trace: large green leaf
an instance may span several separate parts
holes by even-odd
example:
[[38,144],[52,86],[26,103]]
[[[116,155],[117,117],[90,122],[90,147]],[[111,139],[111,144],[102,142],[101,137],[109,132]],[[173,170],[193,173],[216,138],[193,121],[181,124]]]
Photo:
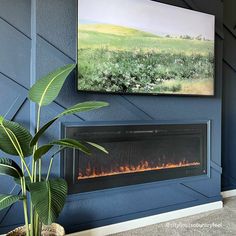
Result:
[[[18,141],[20,147],[23,153],[24,157],[26,157],[32,155],[32,149],[29,144],[32,139],[32,137],[29,131],[18,123],[6,120],[2,120],[0,124],[0,149],[6,153],[11,154],[9,155],[14,155],[18,156],[19,155],[11,140],[9,136],[16,142]],[[9,133],[7,135],[6,129]]]
[[0,176],[1,174],[4,175],[8,175],[14,178],[21,178],[23,175],[21,168],[12,160],[7,158],[0,158]]
[[33,147],[37,142],[44,132],[58,119],[57,117],[53,119],[44,125],[35,135],[32,139],[30,143],[30,146]]
[[35,152],[34,156],[34,160],[36,161],[42,157],[44,155],[55,145],[57,145],[63,148],[74,148],[79,150],[87,154],[87,155],[91,155],[89,148],[88,148],[80,142],[76,140],[70,139],[60,139],[62,140],[57,140],[50,143],[51,144],[44,145],[38,148]]
[[52,144],[46,144],[48,145],[44,145],[40,147],[35,151],[34,156],[34,160],[36,161],[38,160],[50,150],[53,146]]
[[58,179],[60,178],[56,179],[40,182],[30,184],[29,187],[31,195],[31,200],[36,211],[39,216],[40,220],[44,223],[42,224],[48,225],[52,224],[56,220],[64,206],[67,194],[67,184],[65,180],[63,179]]
[[23,198],[17,195],[10,195],[0,194],[0,210],[2,210],[10,206],[16,202],[22,199]]
[[79,150],[83,152],[88,155],[91,155],[91,152],[88,147],[85,146],[85,145],[78,141],[73,139],[67,139],[69,138],[65,139],[64,139],[53,141],[52,144],[58,145],[62,147],[69,148],[74,148]]
[[107,102],[99,101],[89,101],[87,102],[79,103],[65,110],[65,111],[61,113],[56,117],[61,117],[65,115],[68,115],[77,113],[81,112],[85,112],[97,109],[108,106],[109,104]]
[[57,69],[46,76],[38,80],[32,87],[29,92],[29,99],[36,103],[40,106],[44,106],[50,104],[58,95],[66,79],[69,75],[74,69],[76,65],[74,64],[70,64],[65,66],[58,69]]
[[109,154],[109,153],[105,148],[100,145],[96,143],[91,142],[87,142],[88,144],[103,152],[107,154]]
[[79,103],[67,109],[54,118],[43,126],[32,139],[30,145],[31,147],[34,146],[45,131],[59,118],[66,115],[74,114],[80,112],[84,112],[93,110],[108,106],[109,105],[107,102],[95,101],[89,101],[91,102],[87,102]]
[[[9,140],[9,142],[12,146],[13,150],[14,148],[15,154],[16,155],[23,156],[23,152],[21,148],[20,144],[16,136],[10,129],[5,127],[6,126],[1,126],[0,128],[2,128],[3,134],[5,131],[6,136]],[[6,142],[5,144],[1,144],[4,146],[5,146]],[[7,147],[9,147],[8,145]]]

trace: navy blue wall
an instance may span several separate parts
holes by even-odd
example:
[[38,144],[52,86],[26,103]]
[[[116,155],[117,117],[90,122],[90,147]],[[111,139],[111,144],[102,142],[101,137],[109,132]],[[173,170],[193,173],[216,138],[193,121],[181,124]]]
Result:
[[223,87],[223,116],[222,125],[223,129],[222,142],[222,164],[223,168],[222,183],[222,189],[227,190],[236,189],[236,170],[235,172],[236,164],[236,107],[235,103],[236,99],[236,95],[235,91],[236,85],[236,24],[236,17],[235,13],[236,5],[236,1],[232,0],[225,0],[224,3],[224,45],[223,76],[224,80]]
[[[210,177],[198,177],[153,183],[77,195],[69,196],[65,207],[59,221],[70,232],[150,215],[219,200],[221,188],[221,142],[222,62],[223,40],[223,3],[219,0],[163,0],[163,2],[216,15],[216,94],[215,98],[179,97],[129,96],[111,95],[77,94],[73,76],[67,81],[56,102],[44,109],[43,122],[60,112],[66,107],[85,100],[105,100],[110,103],[110,107],[70,118],[70,122],[81,121],[104,121],[137,120],[186,121],[211,120],[211,131],[210,136],[211,144]],[[34,108],[26,99],[28,87],[38,78],[59,66],[76,61],[76,18],[77,0],[1,0],[0,17],[0,87],[1,94],[0,105],[0,114],[7,114],[7,118],[26,123],[31,121],[31,129],[33,128]],[[12,207],[0,213],[0,233],[8,230],[23,222],[21,215],[15,216],[21,206],[16,204]],[[19,191],[11,181],[10,185],[7,178],[1,178],[1,192],[7,193],[11,191],[15,192]],[[47,139],[60,137],[60,123],[58,122],[47,134]],[[53,168],[54,175],[59,175],[60,164],[59,157]],[[48,162],[44,160],[43,165],[47,166]]]

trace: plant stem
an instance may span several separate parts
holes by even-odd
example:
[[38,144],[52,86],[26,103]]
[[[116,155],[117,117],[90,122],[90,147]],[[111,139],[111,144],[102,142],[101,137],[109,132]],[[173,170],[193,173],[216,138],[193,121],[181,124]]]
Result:
[[[42,161],[40,158],[38,161],[38,181],[41,182],[42,178]],[[37,165],[37,164],[36,163],[36,165]]]
[[39,235],[39,224],[37,218],[37,213],[35,213],[34,218],[34,224],[35,222],[34,226],[35,232],[34,230],[34,235],[37,236]]
[[24,157],[22,157],[22,162],[24,166],[25,167],[28,174],[32,182],[32,176],[30,172],[29,168],[26,163]]
[[36,130],[36,134],[39,130],[40,126],[40,116],[41,110],[41,106],[39,106],[38,109],[37,113],[37,117]]
[[[37,213],[36,213],[32,204],[32,202],[30,203],[31,213],[31,231],[33,236],[36,232],[38,235],[38,218]],[[33,151],[32,164],[31,162],[32,168],[32,181],[30,182],[37,182],[37,163],[34,159],[34,155],[36,150],[37,150],[38,144],[37,142],[36,145],[34,147]],[[41,108],[39,105],[37,113],[36,128],[35,132],[36,134],[39,130],[40,124],[40,114]]]
[[55,155],[56,155],[61,152],[61,151],[65,149],[64,147],[62,148],[61,148],[51,156],[50,162],[47,174],[46,181],[49,179],[52,167],[52,166],[54,159]]
[[31,231],[31,235],[33,236],[34,234],[34,221],[33,217],[34,215],[34,211],[32,203],[30,205],[30,221],[31,225],[30,223]]
[[39,181],[37,179],[37,162],[34,161],[34,182],[35,182]]
[[[21,183],[22,195],[23,199],[23,203],[24,215],[25,221],[26,231],[26,235],[29,236],[30,236],[29,228],[28,215],[27,201],[27,197],[26,186],[25,177],[23,177],[20,179]],[[24,174],[24,167],[22,162],[21,161],[21,167]]]
[[35,220],[34,218],[35,222],[35,232],[37,236],[39,233],[39,217],[37,213],[35,211]]
[[[41,106],[38,107],[37,117],[37,121],[36,132],[38,132],[40,128],[40,120]],[[42,165],[42,161],[40,158],[38,162],[39,162],[38,168],[39,174],[39,182],[41,182],[41,177]],[[36,144],[36,150],[38,146],[38,141]]]
[[[34,236],[35,232],[35,227],[34,222],[35,224],[34,215],[35,213],[34,208],[32,202],[30,202],[30,214],[31,230],[31,236]],[[32,157],[32,174],[33,180],[30,182],[36,182],[36,175],[37,177],[36,172],[37,172],[35,167],[36,163],[34,160],[34,157]],[[34,149],[33,154],[35,151]]]
[[49,179],[52,166],[54,160],[53,156],[50,161],[50,162],[47,174],[46,181],[48,181],[48,179]]
[[[40,235],[39,218],[37,212],[33,211],[33,218],[32,216],[34,223],[35,231],[35,235]],[[41,106],[39,106],[38,108],[37,115],[36,128],[36,132],[37,134],[40,128],[40,120]],[[33,159],[34,169],[34,181],[37,182],[37,162],[36,163]],[[42,167],[41,158],[38,162],[39,163],[38,168],[38,174],[39,178],[38,180],[40,183],[41,179],[41,165]],[[38,142],[37,142],[34,147],[34,153],[36,149],[37,151],[38,146]]]
[[23,177],[23,191],[24,189],[23,194],[25,197],[24,201],[23,199],[24,212],[25,218],[26,230],[27,236],[31,235],[30,234],[29,229],[28,214],[27,203],[27,198],[26,187],[25,180]]

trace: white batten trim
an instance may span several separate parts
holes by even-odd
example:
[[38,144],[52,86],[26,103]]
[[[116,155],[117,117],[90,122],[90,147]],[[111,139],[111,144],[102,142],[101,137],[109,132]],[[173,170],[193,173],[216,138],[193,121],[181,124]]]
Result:
[[124,222],[110,225],[87,230],[72,234],[68,235],[69,236],[101,236],[118,233],[121,232],[138,228],[155,224],[185,217],[190,216],[201,213],[207,212],[213,210],[220,209],[224,206],[222,201],[216,201],[218,202],[209,203],[183,209],[173,211],[152,216],[137,219]]
[[221,192],[222,197],[225,198],[232,197],[236,196],[236,189],[232,190],[230,190]]

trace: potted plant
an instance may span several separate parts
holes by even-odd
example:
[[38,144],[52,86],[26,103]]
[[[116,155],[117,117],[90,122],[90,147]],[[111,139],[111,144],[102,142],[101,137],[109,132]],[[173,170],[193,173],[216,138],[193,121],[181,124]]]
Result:
[[[7,234],[8,235],[24,235],[29,236],[52,235],[64,235],[64,229],[60,226],[54,223],[59,215],[64,206],[67,194],[67,184],[65,180],[61,178],[50,178],[53,161],[59,152],[66,148],[70,148],[77,149],[91,156],[90,147],[94,147],[106,153],[108,153],[104,148],[97,144],[80,140],[66,139],[54,140],[40,146],[39,142],[47,129],[56,121],[62,117],[80,112],[84,112],[108,106],[109,103],[94,101],[79,103],[65,110],[61,113],[45,124],[41,125],[40,119],[42,108],[47,105],[53,102],[58,95],[66,79],[75,67],[74,63],[58,69],[37,81],[32,87],[29,92],[29,99],[33,102],[37,104],[37,124],[34,136],[24,127],[18,123],[7,120],[2,116],[0,116],[0,150],[7,154],[18,157],[19,165],[13,159],[0,157],[0,174],[9,176],[14,178],[15,182],[21,186],[21,195],[12,195],[0,194],[0,210],[6,208],[20,200],[23,205],[25,225]],[[42,176],[42,159],[47,157],[51,159],[46,176]],[[49,149],[55,153],[51,156],[48,156]],[[31,157],[31,159],[27,160],[27,157]]]

